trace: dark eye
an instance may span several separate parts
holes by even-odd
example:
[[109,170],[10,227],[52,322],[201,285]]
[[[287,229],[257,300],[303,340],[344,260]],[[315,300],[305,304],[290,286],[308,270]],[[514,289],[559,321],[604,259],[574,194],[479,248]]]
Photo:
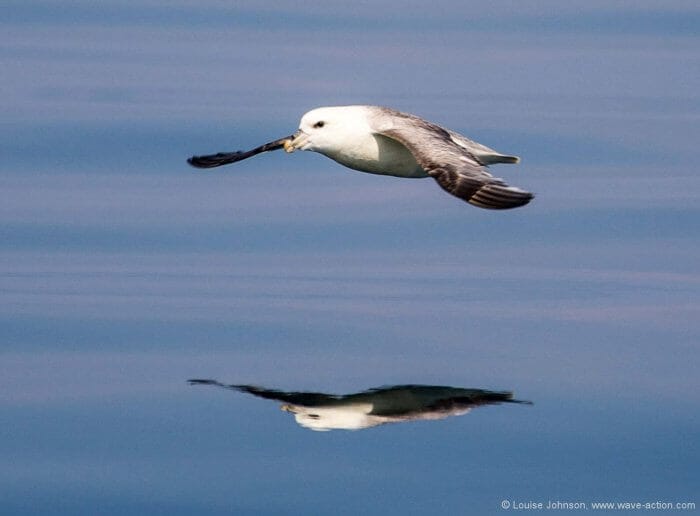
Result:
[[320,128],[324,127],[325,123],[324,121],[318,121],[312,126],[315,128]]
[[316,414],[308,414],[307,416],[312,419],[320,419],[320,416]]

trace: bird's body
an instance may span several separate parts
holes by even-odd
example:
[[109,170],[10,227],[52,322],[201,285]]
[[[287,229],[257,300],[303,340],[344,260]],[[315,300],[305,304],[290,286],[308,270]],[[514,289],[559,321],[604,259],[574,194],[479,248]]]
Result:
[[320,153],[349,168],[369,173],[407,178],[433,177],[444,190],[476,206],[493,209],[514,208],[528,203],[534,197],[531,193],[508,185],[488,172],[487,165],[498,163],[517,163],[520,158],[503,154],[467,138],[416,116],[382,107],[360,105],[316,108],[302,116],[298,131],[291,136],[274,141],[247,152],[221,153],[215,155],[191,157],[188,162],[196,167],[209,168],[241,160],[259,153],[282,148],[289,152],[296,150],[308,150]]
[[388,175],[407,178],[424,178],[429,176],[418,163],[414,157],[405,147],[394,140],[378,134],[364,134],[356,140],[356,145],[340,151],[332,149],[321,153],[347,167],[359,171],[381,175]]
[[[300,149],[318,152],[351,169],[375,174],[411,178],[424,178],[429,176],[418,163],[412,153],[402,144],[373,130],[371,123],[373,115],[373,106],[345,106],[339,107],[319,108],[311,111],[302,117],[300,124],[300,133],[305,134],[318,133],[309,144],[303,139]],[[324,122],[323,127],[313,127],[320,120]],[[324,134],[320,136],[322,129]]]
[[427,385],[400,385],[375,388],[354,394],[341,395],[312,392],[287,392],[255,386],[234,384],[227,385],[211,379],[193,379],[188,382],[193,385],[211,385],[251,394],[258,397],[284,402],[281,409],[294,415],[296,422],[306,428],[318,431],[324,431],[336,429],[359,430],[389,423],[438,420],[465,414],[475,407],[504,403],[521,404],[530,404],[532,402],[514,399],[512,392]]

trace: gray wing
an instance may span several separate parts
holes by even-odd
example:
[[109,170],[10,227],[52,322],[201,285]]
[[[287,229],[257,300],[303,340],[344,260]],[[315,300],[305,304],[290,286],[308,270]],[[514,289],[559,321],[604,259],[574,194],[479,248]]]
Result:
[[187,381],[191,385],[208,385],[220,387],[240,392],[248,393],[261,398],[279,401],[296,405],[311,407],[318,407],[328,405],[337,404],[343,397],[330,394],[310,392],[288,392],[251,385],[239,384],[226,384],[210,379],[191,379]]
[[372,415],[392,416],[423,413],[428,412],[450,412],[456,410],[462,410],[485,405],[505,403],[532,404],[531,402],[513,399],[513,393],[508,391],[493,391],[478,389],[471,389],[442,386],[420,385],[397,385],[397,386],[377,388],[365,391],[364,396],[373,404]]
[[291,140],[294,136],[288,136],[265,144],[248,151],[222,152],[216,154],[193,156],[186,160],[191,166],[204,169],[217,167],[243,160],[255,155],[266,152],[283,148],[285,141]]
[[477,207],[489,209],[508,209],[523,206],[530,202],[534,196],[532,193],[507,185],[502,179],[493,177],[473,153],[453,140],[450,132],[418,117],[386,108],[377,108],[370,122],[372,130],[379,134],[393,139],[404,145],[412,154],[420,166],[447,192]]

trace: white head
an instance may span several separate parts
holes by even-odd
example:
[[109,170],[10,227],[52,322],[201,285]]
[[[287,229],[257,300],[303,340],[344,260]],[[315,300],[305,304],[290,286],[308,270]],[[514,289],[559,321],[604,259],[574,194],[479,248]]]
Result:
[[296,150],[308,150],[330,155],[344,142],[351,141],[354,135],[368,133],[369,129],[366,117],[366,106],[352,106],[322,107],[311,110],[302,116],[298,130],[293,136],[293,140],[284,146],[287,153]]
[[317,431],[327,431],[336,429],[353,430],[364,429],[381,423],[368,415],[372,409],[372,405],[365,403],[357,403],[345,404],[340,402],[336,405],[317,407],[309,407],[287,404],[279,407],[284,411],[294,414],[295,420],[300,426]]

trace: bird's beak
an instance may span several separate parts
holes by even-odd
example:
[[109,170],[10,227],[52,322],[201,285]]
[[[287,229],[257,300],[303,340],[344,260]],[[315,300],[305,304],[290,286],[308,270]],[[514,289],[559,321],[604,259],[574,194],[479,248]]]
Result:
[[302,149],[302,150],[308,139],[308,134],[299,129],[292,135],[290,139],[285,140],[283,147],[287,153],[291,153],[298,149]]
[[295,412],[292,405],[286,404],[282,405],[280,407],[281,410],[286,412],[295,413]]

